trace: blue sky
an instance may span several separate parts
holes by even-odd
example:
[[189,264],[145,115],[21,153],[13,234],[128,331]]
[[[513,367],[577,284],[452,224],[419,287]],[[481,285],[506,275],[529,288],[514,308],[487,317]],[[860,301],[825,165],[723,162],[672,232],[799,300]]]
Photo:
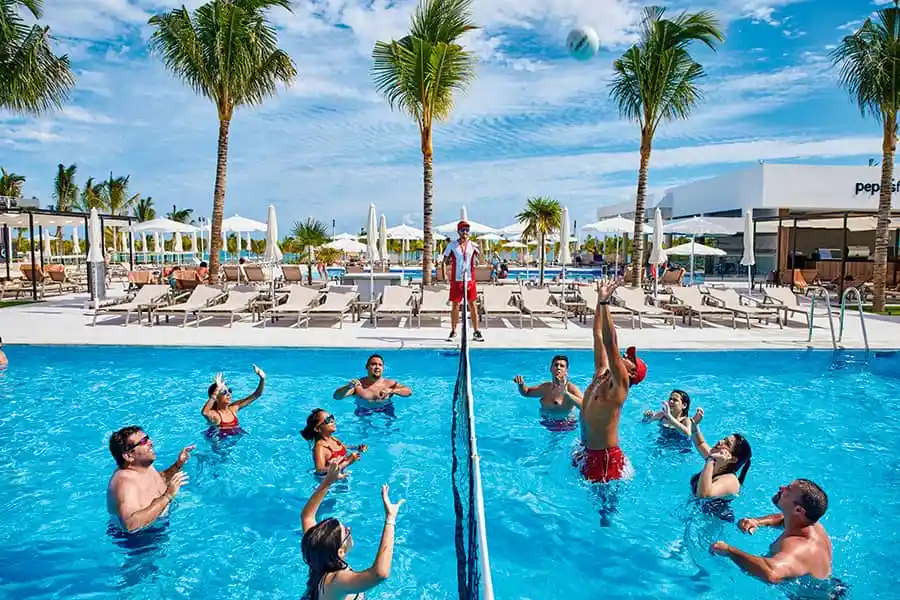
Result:
[[[499,227],[508,225],[530,195],[557,197],[580,223],[592,220],[598,206],[633,199],[638,161],[638,128],[618,118],[606,92],[613,60],[630,44],[641,3],[628,0],[474,0],[474,15],[481,28],[464,43],[480,57],[477,82],[458,101],[453,118],[435,131],[436,224],[454,220],[465,203],[471,219]],[[367,206],[372,201],[392,225],[404,222],[421,226],[421,162],[417,129],[406,116],[392,112],[373,90],[369,68],[373,42],[403,35],[416,2],[409,0],[297,0],[293,13],[272,13],[280,29],[280,45],[294,57],[300,77],[261,108],[238,110],[232,123],[226,211],[264,220],[268,203],[276,205],[282,229],[309,215],[350,232],[364,224]],[[214,176],[217,127],[215,108],[168,74],[146,50],[149,15],[183,3],[174,0],[45,0],[45,18],[57,39],[57,47],[70,55],[79,81],[70,103],[63,112],[31,120],[0,113],[0,165],[28,177],[25,192],[49,203],[57,163],[77,163],[80,183],[88,176],[131,175],[131,191],[152,196],[159,211],[190,206],[197,216],[210,214]],[[668,124],[659,132],[651,161],[650,188],[656,195],[677,184],[754,164],[757,160],[864,165],[869,157],[881,158],[879,124],[863,118],[836,83],[827,52],[884,0],[672,0],[668,10],[709,8],[718,14],[728,37],[718,54],[697,48],[695,56],[707,68],[706,99],[690,121]],[[602,41],[599,55],[582,64],[565,56],[564,40],[574,24],[594,26]],[[203,0],[186,0],[189,9]]]

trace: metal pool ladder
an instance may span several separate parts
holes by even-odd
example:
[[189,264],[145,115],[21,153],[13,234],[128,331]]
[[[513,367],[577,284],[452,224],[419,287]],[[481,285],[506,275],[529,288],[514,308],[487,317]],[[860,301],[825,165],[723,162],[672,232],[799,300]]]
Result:
[[839,333],[835,335],[834,318],[831,301],[831,293],[826,289],[819,286],[810,286],[809,293],[811,300],[809,324],[808,344],[812,341],[814,325],[816,298],[824,297],[833,349],[837,351],[844,348],[839,346],[843,336],[845,321],[846,306],[849,296],[855,295],[856,299],[855,303],[858,311],[866,355],[866,359],[868,362],[870,351],[860,290],[855,287],[847,288],[842,294],[839,319]]

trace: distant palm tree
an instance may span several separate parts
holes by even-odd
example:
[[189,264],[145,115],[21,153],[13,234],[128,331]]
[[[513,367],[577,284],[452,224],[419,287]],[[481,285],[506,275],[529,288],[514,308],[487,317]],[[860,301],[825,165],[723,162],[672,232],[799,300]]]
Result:
[[104,196],[105,182],[95,183],[94,178],[90,177],[85,183],[80,196],[78,207],[82,212],[90,212],[90,210],[95,208],[99,211],[105,210],[105,200]]
[[305,249],[308,269],[308,279],[310,286],[312,283],[313,272],[312,269],[312,256],[315,249],[324,245],[329,242],[328,230],[323,222],[309,218],[304,222],[298,222],[294,223],[291,233],[295,245]]
[[140,194],[129,195],[128,187],[130,182],[130,176],[124,176],[114,177],[111,172],[109,178],[104,184],[103,189],[105,208],[111,215],[127,215],[136,203],[140,197]]
[[0,196],[4,196],[14,198],[21,198],[22,192],[26,177],[18,174],[9,172],[4,168],[0,168]]
[[434,193],[432,136],[434,119],[443,120],[449,118],[452,110],[454,92],[465,90],[475,77],[476,57],[461,46],[458,41],[462,35],[477,28],[470,16],[472,0],[422,0],[417,7],[412,20],[409,34],[398,41],[376,42],[373,52],[373,74],[376,90],[384,96],[392,109],[399,110],[411,116],[418,126],[423,163],[423,221],[424,241],[423,264],[423,284],[430,285],[434,243],[432,227]]
[[266,12],[273,8],[283,8],[290,11],[290,0],[210,0],[191,14],[184,6],[150,18],[149,24],[155,29],[150,40],[151,50],[160,56],[166,67],[191,87],[196,93],[212,100],[216,105],[219,122],[217,164],[211,224],[210,272],[217,273],[221,246],[221,229],[224,212],[229,130],[235,108],[245,105],[256,106],[275,94],[278,83],[289,84],[296,75],[296,69],[289,55],[277,47],[276,29],[266,17]]
[[133,214],[138,220],[140,222],[152,220],[156,218],[156,214],[152,197],[139,198],[133,208]]
[[335,264],[341,256],[342,252],[339,249],[327,247],[321,247],[317,252],[317,258],[327,266]]
[[[79,191],[77,184],[75,182],[75,176],[77,172],[77,166],[73,164],[67,167],[63,164],[59,164],[54,183],[54,190],[53,195],[56,201],[52,208],[59,211],[71,211],[77,203]],[[57,239],[62,239],[62,226],[58,226],[56,235]]]
[[165,218],[181,223],[194,223],[190,218],[194,210],[189,208],[183,209],[178,209],[176,205],[173,204],[172,211],[167,214]]
[[36,24],[28,25],[17,11],[22,7],[35,19],[41,18],[43,0],[0,0],[0,108],[21,114],[39,114],[62,106],[75,82],[67,56],[55,56],[50,47],[49,28]]
[[869,17],[854,34],[846,36],[831,54],[834,64],[839,67],[839,81],[857,104],[863,116],[871,116],[882,124],[882,143],[881,180],[875,244],[873,282],[873,311],[880,312],[884,311],[887,268],[887,256],[890,245],[890,231],[894,159],[897,143],[898,112],[900,108],[900,42],[900,11],[895,0],[894,5],[877,11],[877,22]]
[[562,218],[562,209],[560,204],[557,200],[545,197],[528,198],[526,208],[516,216],[519,223],[525,225],[522,235],[523,238],[538,240],[540,249],[540,266],[539,285],[543,285],[544,281],[545,257],[545,237],[560,230]]
[[[664,19],[665,8],[651,6],[645,8],[638,42],[614,62],[614,76],[610,86],[610,95],[617,105],[620,116],[638,123],[641,132],[640,161],[635,209],[632,260],[639,265],[643,265],[643,224],[649,164],[654,137],[661,122],[688,118],[692,110],[703,96],[697,82],[705,76],[704,68],[693,59],[688,50],[692,43],[699,41],[715,51],[717,42],[722,42],[724,38],[716,18],[711,12],[703,11],[694,14],[683,12],[673,19]],[[632,269],[634,286],[641,286],[643,268]]]

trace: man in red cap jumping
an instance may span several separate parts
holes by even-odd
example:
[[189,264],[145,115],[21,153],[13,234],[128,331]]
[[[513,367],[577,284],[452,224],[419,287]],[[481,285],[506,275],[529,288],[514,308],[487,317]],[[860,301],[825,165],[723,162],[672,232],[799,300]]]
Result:
[[481,252],[477,244],[469,239],[470,224],[463,220],[458,223],[457,228],[459,239],[448,244],[443,254],[444,264],[450,266],[450,286],[449,299],[452,303],[451,318],[451,331],[447,341],[454,341],[459,320],[460,305],[465,295],[468,303],[468,311],[471,315],[474,330],[473,335],[473,341],[484,341],[478,325],[478,312],[476,303],[477,293],[475,281],[475,267]]
[[595,312],[593,327],[593,341],[595,370],[594,377],[585,392],[581,412],[581,432],[583,448],[575,455],[576,463],[587,480],[602,483],[622,479],[626,473],[627,460],[619,445],[618,429],[621,410],[627,397],[630,386],[638,384],[647,376],[647,365],[637,356],[635,347],[629,347],[624,354],[620,354],[615,327],[608,306],[616,285],[611,282],[603,282],[598,285],[598,301]]

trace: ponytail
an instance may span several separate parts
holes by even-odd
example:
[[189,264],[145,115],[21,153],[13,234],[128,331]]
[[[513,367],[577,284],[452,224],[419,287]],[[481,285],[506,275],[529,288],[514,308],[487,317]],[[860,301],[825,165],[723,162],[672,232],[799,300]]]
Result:
[[316,408],[309,414],[306,421],[306,425],[301,432],[301,436],[308,441],[314,441],[320,436],[316,430],[318,423],[318,417],[320,413],[325,412],[324,409]]

